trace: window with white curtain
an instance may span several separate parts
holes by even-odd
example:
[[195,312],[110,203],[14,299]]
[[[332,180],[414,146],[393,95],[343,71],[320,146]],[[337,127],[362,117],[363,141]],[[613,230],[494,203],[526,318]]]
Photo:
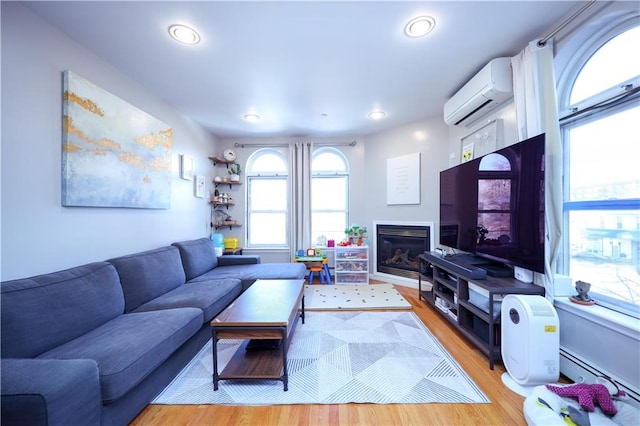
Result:
[[640,27],[627,25],[612,33],[605,34],[577,60],[575,76],[559,107],[572,112],[560,120],[564,150],[564,228],[563,243],[564,253],[563,272],[571,277],[574,282],[579,280],[591,283],[590,295],[598,304],[640,318],[640,86],[640,56],[636,53],[640,42]]
[[288,161],[284,155],[270,147],[256,151],[249,159],[246,166],[247,199],[247,247],[286,247],[288,243],[288,225],[289,221],[288,206],[288,178],[289,172]]
[[312,156],[311,203],[311,242],[317,244],[319,236],[327,239],[334,239],[336,243],[342,240],[345,236],[344,232],[348,225],[348,204],[349,170],[347,160],[339,150],[329,147],[323,147],[315,150]]

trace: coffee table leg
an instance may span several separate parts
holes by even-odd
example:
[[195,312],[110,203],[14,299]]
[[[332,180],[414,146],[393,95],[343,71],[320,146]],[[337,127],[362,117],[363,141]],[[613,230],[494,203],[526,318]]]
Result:
[[301,319],[303,325],[305,321],[305,299],[303,294],[301,304]]
[[218,391],[218,384],[219,378],[217,362],[217,340],[216,333],[215,329],[212,329],[212,341],[213,373],[213,377],[214,391]]
[[287,350],[288,344],[287,331],[286,327],[281,329],[283,336],[283,338],[281,342],[282,348],[283,370],[283,374],[282,378],[284,386],[284,391],[288,391],[288,379],[287,356]]

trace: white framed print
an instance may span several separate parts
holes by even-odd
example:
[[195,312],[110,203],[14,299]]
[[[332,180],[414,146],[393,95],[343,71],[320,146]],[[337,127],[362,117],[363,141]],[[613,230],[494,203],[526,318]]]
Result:
[[195,178],[195,197],[202,198],[204,197],[205,189],[205,177],[202,175],[196,175]]
[[387,205],[420,204],[420,152],[387,159]]
[[194,158],[184,154],[180,154],[180,176],[181,178],[189,181],[193,180],[194,172]]

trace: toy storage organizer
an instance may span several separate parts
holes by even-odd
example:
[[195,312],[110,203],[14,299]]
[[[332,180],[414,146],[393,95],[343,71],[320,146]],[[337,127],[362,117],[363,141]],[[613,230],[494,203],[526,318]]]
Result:
[[369,282],[369,250],[368,246],[335,246],[335,284],[358,284],[367,285]]

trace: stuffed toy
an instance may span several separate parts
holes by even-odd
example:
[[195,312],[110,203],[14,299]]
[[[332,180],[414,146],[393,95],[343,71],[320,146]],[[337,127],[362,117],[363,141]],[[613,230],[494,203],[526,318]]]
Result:
[[546,385],[547,389],[563,397],[570,397],[578,400],[578,402],[585,411],[594,412],[596,401],[604,413],[610,415],[615,415],[618,411],[613,403],[609,389],[603,384],[598,383],[594,384],[579,383],[574,385],[560,386]]

